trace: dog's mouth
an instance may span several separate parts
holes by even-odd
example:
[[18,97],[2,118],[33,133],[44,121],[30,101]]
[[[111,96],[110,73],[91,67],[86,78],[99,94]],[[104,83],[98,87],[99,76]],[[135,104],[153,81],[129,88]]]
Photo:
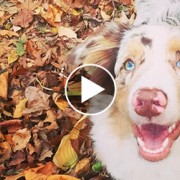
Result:
[[139,148],[139,152],[142,157],[147,160],[152,161],[158,161],[163,159],[167,157],[170,152],[172,146],[175,139],[179,136],[180,132],[180,121],[178,121],[178,122],[171,125],[162,125],[154,124],[152,123],[139,126],[135,124],[134,123],[133,128],[134,134],[137,140]]

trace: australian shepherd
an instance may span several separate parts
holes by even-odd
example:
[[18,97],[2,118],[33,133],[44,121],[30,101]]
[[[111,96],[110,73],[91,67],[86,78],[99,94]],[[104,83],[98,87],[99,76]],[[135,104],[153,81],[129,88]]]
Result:
[[136,0],[135,5],[137,13],[136,19],[133,25],[110,22],[106,24],[104,28],[102,28],[71,52],[69,58],[74,64],[87,63],[96,63],[105,67],[114,75],[117,87],[117,93],[114,104],[106,111],[98,115],[90,117],[93,123],[91,134],[94,144],[94,150],[97,157],[104,165],[113,178],[120,180],[180,180],[180,138],[178,138],[180,131],[180,0]]

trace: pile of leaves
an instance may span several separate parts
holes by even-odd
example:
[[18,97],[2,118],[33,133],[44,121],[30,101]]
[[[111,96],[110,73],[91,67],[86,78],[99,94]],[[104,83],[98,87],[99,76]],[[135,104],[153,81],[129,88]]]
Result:
[[132,0],[34,0],[0,0],[0,179],[12,180],[21,179],[33,180],[36,179],[49,180],[62,179],[111,179],[110,177],[97,161],[93,155],[92,142],[89,136],[89,132],[91,125],[86,116],[82,116],[70,108],[65,98],[64,89],[66,79],[69,74],[67,64],[65,60],[66,54],[74,47],[80,43],[103,23],[112,19],[119,20],[125,16],[130,17],[133,12]]

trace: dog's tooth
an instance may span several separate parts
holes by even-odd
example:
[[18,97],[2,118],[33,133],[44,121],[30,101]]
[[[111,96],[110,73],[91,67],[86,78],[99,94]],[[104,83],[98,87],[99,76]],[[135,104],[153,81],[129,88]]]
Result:
[[176,123],[175,123],[171,126],[173,130],[174,129],[176,128]]
[[143,146],[143,150],[148,153],[155,154],[162,152],[164,149],[163,147],[160,148],[155,150],[151,150],[144,147]]
[[168,133],[171,133],[173,130],[171,126],[168,128]]
[[163,149],[164,148],[168,145],[169,141],[169,140],[170,139],[166,138],[162,145]]
[[176,123],[175,123],[168,128],[168,133],[171,133],[176,127]]
[[141,138],[138,137],[137,140],[140,146],[143,147],[144,145],[144,143]]

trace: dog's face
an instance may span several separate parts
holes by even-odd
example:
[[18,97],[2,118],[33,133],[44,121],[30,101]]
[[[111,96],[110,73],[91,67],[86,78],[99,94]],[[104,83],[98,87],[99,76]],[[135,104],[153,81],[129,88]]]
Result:
[[116,81],[119,88],[118,91],[122,91],[126,86],[126,97],[121,97],[123,96],[117,92],[116,104],[119,109],[123,107],[122,101],[117,99],[126,98],[127,102],[127,109],[130,121],[131,121],[134,135],[137,140],[140,155],[145,159],[151,161],[158,161],[167,157],[170,151],[174,141],[180,135],[180,31],[177,27],[163,26],[155,26],[146,25],[136,28],[126,33],[121,43],[115,67]]

